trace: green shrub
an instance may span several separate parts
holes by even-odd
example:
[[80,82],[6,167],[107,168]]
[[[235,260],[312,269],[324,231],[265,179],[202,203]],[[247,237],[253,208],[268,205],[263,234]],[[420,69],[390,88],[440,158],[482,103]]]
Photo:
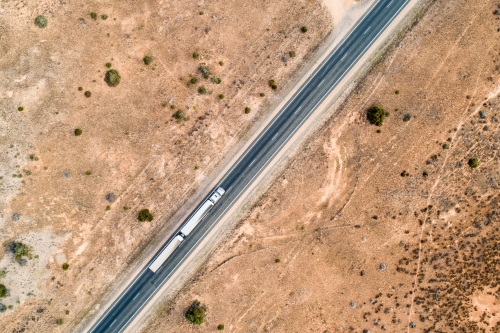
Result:
[[245,114],[249,114],[251,111],[252,110],[248,107],[246,107],[244,111]]
[[0,298],[4,298],[7,294],[7,289],[5,285],[1,284],[0,285]]
[[308,30],[309,29],[305,26],[302,26],[300,30],[301,30],[302,33],[306,33]]
[[265,93],[262,92],[258,95],[261,97],[265,97]]
[[207,93],[207,91],[205,87],[204,86],[200,86],[198,89],[198,93],[203,95]]
[[101,17],[102,20],[106,20],[108,17],[108,15],[106,14],[102,14]]
[[85,175],[89,176],[92,175],[92,172],[89,170],[85,172]]
[[274,79],[270,79],[268,83],[271,88],[271,89],[276,90],[277,90],[278,86],[275,80]]
[[20,242],[12,241],[9,245],[9,250],[14,254],[14,258],[16,262],[20,262],[22,259],[22,257],[27,257],[29,256],[31,251],[31,247]]
[[217,330],[221,331],[224,330],[224,325],[223,324],[219,324],[217,327]]
[[399,90],[395,90],[395,94],[398,95],[400,94],[400,91]]
[[218,84],[220,84],[222,82],[220,78],[213,76],[215,77],[211,77],[213,78],[211,79],[213,83]]
[[222,66],[224,65],[224,62],[223,61],[219,61],[219,65]]
[[63,263],[62,266],[63,271],[64,270],[68,270],[69,268],[69,264],[67,263]]
[[61,325],[63,324],[63,319],[60,318],[56,320],[56,325],[60,326]]
[[198,72],[204,77],[202,78],[208,79],[210,75],[210,71],[208,66],[202,65],[198,67]]
[[191,84],[197,84],[198,82],[198,78],[196,77],[192,77],[189,82]]
[[108,204],[106,207],[106,211],[112,210],[111,209],[111,208]]
[[82,130],[80,128],[76,128],[74,131],[75,136],[80,136],[82,134]]
[[405,114],[403,118],[403,121],[406,122],[410,121],[412,117],[411,114]]
[[111,69],[107,71],[105,75],[105,81],[109,86],[113,87],[117,86],[120,82],[121,76],[120,78],[119,72],[113,69]]
[[371,125],[372,124],[378,126],[382,126],[383,121],[386,115],[386,113],[382,106],[375,105],[375,106],[370,107],[367,112],[367,118]]
[[186,119],[186,116],[184,112],[180,109],[176,111],[172,116],[172,117],[178,121],[182,121]]
[[46,17],[42,15],[38,15],[35,19],[34,21],[35,25],[39,27],[40,28],[45,28],[47,26],[48,22]]
[[472,168],[477,168],[478,166],[478,160],[475,158],[471,158],[470,160],[469,158],[468,165]]
[[18,111],[24,111],[24,107],[23,106],[19,106],[18,109]]
[[113,65],[109,62],[108,62],[104,65],[108,68],[111,68],[112,66]]
[[225,95],[224,97],[224,94],[219,94],[218,97],[220,100],[224,99]]
[[93,12],[92,13],[91,11],[90,16],[92,19],[97,20],[97,13]]
[[289,54],[290,57],[292,58],[296,57],[296,52],[294,51],[290,51]]
[[145,65],[148,65],[152,63],[153,59],[151,56],[146,55],[143,59]]
[[450,149],[449,144],[445,143],[446,144],[443,144],[442,148],[445,149],[449,149],[449,147]]
[[7,273],[3,270],[1,270],[0,273],[0,278],[4,278],[6,274]]
[[199,53],[196,51],[194,51],[192,55],[193,59],[198,59],[199,57]]
[[282,261],[278,258],[276,258],[275,261],[275,263],[279,263]]
[[188,310],[185,315],[187,320],[193,324],[197,325],[201,325],[203,323],[206,310],[207,309],[203,306],[202,306],[200,302],[196,301],[194,301]]
[[78,91],[83,91],[83,87],[79,86],[81,87],[78,87]]
[[149,211],[148,209],[142,209],[138,214],[138,220],[142,222],[149,221],[147,222],[151,222],[153,220],[153,216]]
[[88,98],[91,97],[91,92],[89,91],[85,91],[84,95],[86,95],[84,96]]

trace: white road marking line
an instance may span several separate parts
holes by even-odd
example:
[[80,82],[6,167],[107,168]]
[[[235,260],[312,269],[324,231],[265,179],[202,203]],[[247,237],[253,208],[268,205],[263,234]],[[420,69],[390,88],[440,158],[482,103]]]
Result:
[[255,158],[249,165],[250,168],[251,164],[252,166],[255,161]]
[[139,292],[133,299],[134,300],[139,296]]
[[279,133],[276,133],[271,140],[271,141],[275,141],[274,140],[278,134]]
[[111,326],[116,322],[116,318],[110,325]]
[[391,0],[391,1],[386,7],[386,8],[390,6],[392,4],[393,0]]
[[363,34],[363,35],[367,33],[371,27],[370,25],[365,31]]
[[294,114],[298,112],[302,107],[301,105],[299,108],[297,108],[295,112],[294,113]]
[[346,53],[341,59],[341,62],[347,55]]
[[319,87],[324,83],[325,79],[323,79],[317,87]]

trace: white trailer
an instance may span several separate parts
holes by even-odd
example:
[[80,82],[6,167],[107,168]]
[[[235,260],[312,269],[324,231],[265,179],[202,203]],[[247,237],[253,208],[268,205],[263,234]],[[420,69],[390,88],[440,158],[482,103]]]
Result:
[[184,237],[188,236],[197,225],[214,205],[213,201],[207,200],[196,212],[188,221],[180,231],[183,237]]
[[182,242],[185,239],[179,235],[177,235],[164,249],[160,254],[153,262],[149,267],[149,269],[155,273],[157,272],[157,271],[163,264],[173,252]]

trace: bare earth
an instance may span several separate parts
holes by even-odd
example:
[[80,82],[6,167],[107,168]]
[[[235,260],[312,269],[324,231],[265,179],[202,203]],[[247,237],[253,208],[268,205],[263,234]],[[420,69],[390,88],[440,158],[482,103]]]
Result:
[[[338,111],[337,115],[309,141],[283,174],[206,264],[201,272],[173,300],[165,300],[142,333],[171,332],[215,332],[219,324],[225,324],[226,332],[500,332],[500,277],[499,203],[500,69],[499,15],[494,15],[498,2],[490,0],[451,0],[436,2],[415,27],[387,54]],[[207,307],[205,323],[194,327],[184,319],[184,313],[195,299]],[[378,103],[391,113],[381,128],[373,126],[366,121],[366,108]],[[477,168],[469,168],[469,160],[475,158],[480,162]]]
[[[109,287],[146,247],[156,234],[173,223],[169,219],[250,128],[280,99],[280,90],[274,93],[268,86],[268,79],[275,79],[281,89],[311,56],[339,19],[356,2],[344,0],[328,4],[339,10],[333,17],[320,1],[196,1],[153,1],[92,3],[43,1],[32,3],[5,1],[0,6],[0,147],[0,241],[6,245],[16,239],[33,249],[25,267],[15,263],[6,246],[0,247],[0,271],[7,272],[0,280],[9,290],[10,296],[0,300],[7,309],[0,317],[0,325],[5,332],[35,332],[70,331],[85,316],[99,307],[99,301]],[[118,87],[110,87],[103,81],[108,62],[122,76]],[[155,215],[151,223],[138,223],[137,212],[146,207]],[[49,25],[42,29],[34,25],[34,18],[40,14],[46,16]],[[201,64],[210,68],[210,79],[204,79],[197,70]],[[185,114],[185,121],[177,121],[171,116],[179,109]],[[146,66],[142,58],[151,55],[153,62]],[[206,88],[207,94],[198,93],[200,85]],[[82,135],[74,136],[75,128],[82,129]],[[222,79],[220,84],[214,83],[213,76]],[[300,33],[301,26],[307,26],[307,33]],[[246,106],[251,108],[251,114],[243,113]],[[69,270],[61,269],[64,262],[69,264]],[[63,325],[56,326],[57,319],[63,319]],[[96,19],[91,18],[90,12],[96,12]]]

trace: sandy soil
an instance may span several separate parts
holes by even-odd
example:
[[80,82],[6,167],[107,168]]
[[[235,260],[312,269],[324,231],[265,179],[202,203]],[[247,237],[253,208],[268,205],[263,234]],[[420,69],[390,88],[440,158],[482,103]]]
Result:
[[[0,300],[4,305],[14,305],[0,317],[3,330],[7,332],[68,330],[95,306],[108,287],[148,244],[168,220],[251,126],[278,100],[280,95],[268,88],[268,79],[276,79],[281,89],[333,28],[334,23],[355,1],[333,2],[338,13],[332,18],[321,1],[264,1],[247,3],[215,1],[143,1],[138,4],[126,2],[88,4],[41,1],[36,3],[6,2],[0,6],[0,69],[1,73],[0,142],[0,233],[2,244],[19,239],[33,248],[33,258],[23,267],[16,267],[5,247],[0,248],[0,269],[8,272],[0,281],[10,289],[10,297]],[[103,81],[108,61],[121,74],[121,83],[116,87],[110,87]],[[201,77],[197,70],[200,65],[205,65],[223,81],[219,84]],[[139,223],[136,218],[138,210],[149,207],[156,218],[150,223]],[[42,30],[32,23],[39,13],[47,16],[48,26]],[[186,121],[177,122],[171,116],[179,109],[185,113]],[[145,55],[153,56],[153,62],[147,67],[142,60]],[[197,93],[200,86],[206,86],[207,94]],[[64,324],[56,329],[56,319],[64,319]],[[61,265],[69,262],[70,269],[63,272]],[[308,26],[307,34],[300,33],[300,26]],[[82,136],[73,135],[76,128],[82,129]],[[114,200],[106,201],[106,194],[113,194]],[[89,12],[97,12],[97,19],[92,19]],[[243,113],[246,106],[252,109],[250,114]],[[194,50],[200,54],[196,60],[192,55]],[[196,76],[198,83],[188,84]],[[290,57],[290,51],[295,51],[296,57]],[[83,94],[90,90],[90,98]]]
[[[487,0],[471,1],[453,0],[435,3],[420,22],[387,54],[338,111],[337,115],[304,146],[303,150],[207,263],[203,269],[174,299],[165,301],[143,333],[170,332],[215,332],[218,324],[224,324],[226,332],[500,332],[500,283],[497,270],[500,254],[498,205],[500,178],[498,170],[500,101],[500,69],[499,16],[493,14],[498,2]],[[198,300],[208,308],[205,323],[194,327],[185,320],[184,313],[194,300]],[[373,104],[382,104],[390,114],[380,129],[367,123],[365,110]],[[477,158],[480,166],[471,169],[468,164],[470,158]]]

